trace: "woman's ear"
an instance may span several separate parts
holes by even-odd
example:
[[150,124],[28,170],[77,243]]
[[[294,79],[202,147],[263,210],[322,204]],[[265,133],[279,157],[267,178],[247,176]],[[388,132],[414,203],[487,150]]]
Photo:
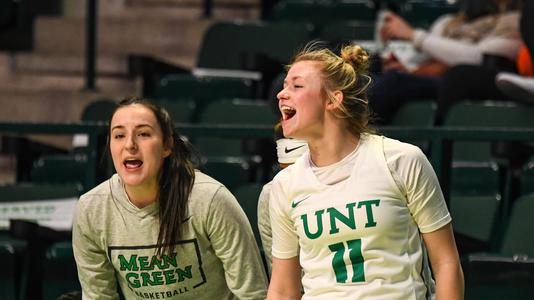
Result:
[[343,94],[341,91],[337,90],[331,93],[326,107],[327,110],[333,110],[338,109],[341,105],[343,101]]
[[174,142],[174,139],[172,138],[170,138],[167,144],[168,145],[164,145],[163,154],[163,158],[165,158],[169,156],[172,152],[172,146]]
[[164,149],[163,154],[163,158],[167,158],[172,152],[173,151],[169,148],[165,148],[167,149]]

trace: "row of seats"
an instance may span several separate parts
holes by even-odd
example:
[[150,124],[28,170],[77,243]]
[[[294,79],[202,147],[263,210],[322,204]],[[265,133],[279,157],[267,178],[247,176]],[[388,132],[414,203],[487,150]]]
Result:
[[[525,194],[515,201],[510,218],[502,234],[501,242],[495,251],[472,254],[463,256],[462,260],[466,281],[466,299],[500,299],[504,295],[514,295],[512,299],[528,299],[534,290],[531,284],[534,265],[534,260],[527,258],[534,255],[534,240],[529,233],[534,224],[530,215],[534,208],[534,194]],[[60,295],[67,292],[81,289],[77,280],[75,261],[73,257],[71,244],[67,241],[52,244],[46,251],[42,266],[42,299],[55,299]],[[21,299],[30,276],[25,265],[25,243],[0,235],[0,259],[5,262],[0,270],[0,290],[7,299]],[[257,202],[262,186],[257,184],[243,185],[235,189],[234,193],[251,222],[257,241],[261,246],[257,226]],[[470,213],[475,214],[476,210]]]
[[[2,263],[0,270],[0,293],[3,299],[13,300],[24,299],[57,299],[60,295],[73,290],[80,290],[75,263],[72,252],[72,246],[69,238],[71,233],[65,231],[39,230],[33,226],[6,227],[5,219],[1,217],[0,232],[0,259]],[[78,184],[36,184],[27,183],[15,185],[0,186],[0,212],[17,209],[15,204],[25,204],[24,208],[29,210],[34,218],[44,221],[43,225],[47,225],[51,215],[58,206],[54,206],[51,201],[77,199],[82,192],[82,186]]]
[[292,20],[307,21],[316,24],[327,24],[339,20],[353,20],[373,22],[376,18],[375,14],[378,9],[387,7],[394,10],[408,20],[415,26],[423,27],[427,27],[438,17],[446,13],[453,13],[458,11],[458,4],[452,1],[432,0],[419,0],[399,1],[395,2],[391,1],[384,1],[380,8],[380,1],[360,0],[347,1],[331,0],[323,1],[281,0],[273,8],[269,18],[271,20]]
[[[512,202],[521,194],[532,192],[534,151],[529,144],[504,142],[494,143],[477,141],[455,142],[452,151],[452,163],[449,206],[453,219],[455,231],[468,239],[473,239],[477,244],[467,246],[463,251],[470,252],[482,249],[496,249],[504,225],[509,217]],[[447,127],[484,128],[533,128],[532,117],[534,113],[534,108],[506,102],[471,102],[467,101],[453,106],[447,113],[442,125]],[[393,125],[425,127],[432,127],[434,123],[435,104],[430,101],[417,101],[401,107],[393,121]],[[416,144],[428,153],[429,141],[411,140]]]
[[[516,145],[503,153],[495,153],[495,144],[487,142],[457,142],[453,148],[453,161],[450,190],[450,208],[455,221],[454,225],[457,232],[480,243],[483,249],[494,249],[498,242],[499,232],[508,217],[512,200],[520,194],[534,191],[534,161],[526,156],[517,164],[518,156],[514,151],[522,145]],[[200,169],[224,183],[233,192],[237,187],[248,184],[261,184],[269,180],[277,170],[276,166],[274,145],[271,139],[249,139],[193,136],[189,138],[201,156]],[[532,108],[497,102],[475,103],[465,102],[452,107],[445,119],[445,126],[486,127],[532,127],[528,117],[533,113]],[[245,126],[253,124],[273,125],[277,117],[264,102],[235,100],[233,101],[215,101],[207,106],[197,121],[202,124],[228,124]],[[83,178],[83,161],[74,159],[69,162],[68,156],[54,156],[41,157],[31,174],[36,182],[63,182]],[[399,111],[393,121],[394,126],[433,127],[435,104],[430,101],[420,101],[406,104]],[[183,102],[166,102],[162,103],[173,114],[184,113],[180,108]],[[430,142],[422,140],[407,140],[420,146],[425,152],[429,153]],[[113,103],[108,102],[110,114]],[[114,172],[110,166],[107,176]],[[174,108],[170,103],[179,105]],[[466,252],[473,251],[469,247]],[[87,111],[93,110],[93,105]],[[473,215],[473,211],[479,212]]]
[[[0,258],[3,262],[0,271],[0,292],[2,295],[2,299],[10,300],[25,299],[56,299],[61,295],[73,291],[81,290],[77,275],[76,264],[73,255],[71,242],[62,242],[51,245],[46,252],[44,260],[42,262],[42,278],[37,278],[30,275],[32,273],[24,266],[27,266],[25,257],[27,249],[16,245],[17,243],[12,241],[0,239]],[[36,298],[28,297],[28,294],[36,292],[27,290],[28,280],[40,280],[41,284],[41,291]]]
[[[194,102],[186,102],[158,101],[167,109],[178,123],[195,123],[213,125],[258,125],[273,126],[280,117],[266,102],[234,99],[228,100],[213,101],[201,110],[197,109]],[[534,109],[514,104],[494,102],[478,103],[465,102],[452,107],[444,121],[444,126],[493,127],[509,128],[532,127],[530,119]],[[515,164],[518,157],[516,151],[523,148],[518,146],[514,148],[501,150],[502,157],[495,157],[495,146],[487,142],[460,142],[454,144],[453,157],[455,169],[472,170],[464,172],[480,172],[487,182],[500,182],[502,174],[510,163]],[[270,143],[259,144],[264,149],[255,149],[254,144],[247,148],[248,142],[241,139],[194,136],[189,139],[203,157],[219,158],[224,157],[242,157],[251,164],[263,150],[274,154],[274,144]],[[83,177],[84,156],[75,154],[60,156],[43,156],[35,165],[32,175],[33,180],[41,182],[72,180]],[[392,126],[433,127],[435,104],[431,101],[418,101],[408,103],[402,107],[394,117]],[[83,121],[107,120],[115,106],[115,101],[95,101],[85,109],[82,117]],[[470,186],[477,186],[467,179],[474,178],[467,173],[462,177],[460,173],[454,177],[459,178],[455,183],[464,195]],[[429,141],[409,140],[428,153]],[[524,176],[530,174],[530,166],[520,161]],[[62,170],[69,169],[69,164],[74,173],[61,174]],[[503,193],[502,189],[494,187],[491,193]],[[522,185],[523,192],[529,185]],[[57,171],[51,176],[52,169]],[[512,157],[512,162],[506,159]]]
[[[474,161],[467,155],[465,160],[457,160],[454,165],[452,177],[452,190],[450,207],[456,231],[471,238],[487,243],[488,247],[480,247],[475,249],[497,251],[503,249],[501,245],[503,234],[502,229],[513,222],[503,218],[502,208],[504,195],[502,186],[503,163],[490,157],[486,160]],[[450,126],[481,126],[492,127],[497,126],[506,127],[519,126],[528,127],[528,115],[532,113],[528,108],[493,102],[494,103],[463,103],[449,112],[449,118],[454,121]],[[240,201],[252,224],[256,224],[256,213],[257,197],[261,187],[261,183],[251,183],[250,174],[251,166],[246,160],[232,159],[231,153],[227,153],[215,168],[206,168],[205,172],[220,180],[228,186]],[[431,127],[434,107],[431,101],[425,102],[414,102],[402,108],[396,118],[397,124],[407,126]],[[231,113],[223,113],[220,108],[214,110],[217,115],[215,124],[225,123],[224,119],[229,117],[232,121],[240,120],[234,116],[241,115],[237,109],[233,108]],[[267,111],[271,109],[259,101],[256,110]],[[215,154],[219,154],[220,144],[211,147]],[[90,114],[91,109],[84,111],[84,118],[91,119]],[[532,163],[524,165],[525,170],[532,169]],[[28,192],[18,191],[17,195],[28,195]],[[509,202],[510,207],[521,202]],[[523,123],[515,124],[516,121],[525,119]],[[230,169],[228,163],[232,163],[235,168]],[[485,113],[485,107],[493,113]],[[251,120],[247,120],[243,125],[250,124]],[[53,178],[53,176],[43,176],[43,178]],[[456,149],[455,155],[462,152]],[[463,247],[461,239],[458,246]],[[509,219],[514,219],[513,212]],[[255,228],[256,237],[258,237],[257,229]],[[463,114],[462,118],[455,114]],[[234,158],[240,154],[234,153]],[[467,145],[468,150],[473,146]],[[489,151],[487,145],[483,147]],[[8,195],[2,191],[1,195]],[[499,107],[503,109],[498,113]]]

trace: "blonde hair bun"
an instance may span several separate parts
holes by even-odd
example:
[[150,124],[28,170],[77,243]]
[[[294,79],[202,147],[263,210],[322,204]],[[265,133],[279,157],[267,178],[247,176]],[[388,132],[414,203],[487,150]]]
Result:
[[358,73],[363,73],[367,72],[369,65],[369,55],[361,46],[357,45],[350,45],[342,48],[341,53],[341,58],[346,62],[351,64]]

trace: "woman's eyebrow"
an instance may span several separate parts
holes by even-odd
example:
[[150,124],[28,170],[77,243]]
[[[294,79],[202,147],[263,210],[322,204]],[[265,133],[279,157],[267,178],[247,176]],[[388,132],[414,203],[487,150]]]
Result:
[[[155,128],[149,124],[138,124],[140,125],[136,125],[135,128],[136,129],[147,127],[151,129]],[[111,128],[111,132],[112,131],[116,129],[123,129],[126,127],[123,125],[119,125],[121,124],[114,126]]]

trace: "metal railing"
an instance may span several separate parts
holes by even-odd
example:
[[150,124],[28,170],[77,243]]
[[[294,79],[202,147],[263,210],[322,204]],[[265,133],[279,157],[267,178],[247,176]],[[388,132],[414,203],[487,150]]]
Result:
[[[464,127],[442,127],[428,128],[406,127],[381,127],[377,131],[389,137],[401,140],[424,140],[429,141],[430,145],[429,159],[439,179],[443,191],[447,200],[450,192],[450,179],[452,146],[454,142],[465,141],[484,141],[488,142],[505,141],[511,141],[534,142],[534,128],[486,128]],[[87,156],[87,167],[84,185],[88,189],[96,184],[96,169],[98,158],[97,139],[98,135],[105,134],[107,129],[107,124],[103,123],[0,123],[0,134],[16,134],[20,135],[29,134],[65,134],[86,133],[89,138],[88,146],[82,150]],[[192,137],[200,136],[238,138],[265,137],[273,137],[273,130],[271,126],[249,125],[220,125],[188,124],[176,124],[181,134]]]

